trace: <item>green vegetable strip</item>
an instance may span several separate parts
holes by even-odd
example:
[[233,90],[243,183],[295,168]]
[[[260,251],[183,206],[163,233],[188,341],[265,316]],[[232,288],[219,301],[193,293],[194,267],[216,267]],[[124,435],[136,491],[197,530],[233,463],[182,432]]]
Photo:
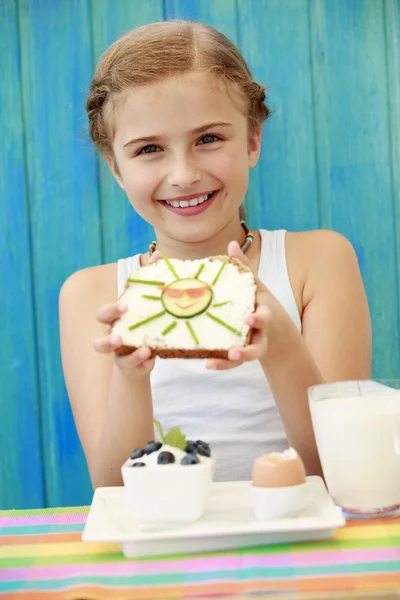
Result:
[[208,312],[206,314],[207,316],[234,333],[239,336],[241,335],[241,332],[237,330],[228,324],[224,321],[219,318]]
[[205,266],[205,265],[206,264],[202,263],[199,268],[195,276],[194,275],[195,280],[196,278],[197,280],[200,275]]
[[143,298],[151,300],[161,300],[161,296],[156,296],[143,294],[142,297]]
[[231,301],[226,301],[224,302],[218,303],[211,305],[214,307],[219,307],[227,304]]
[[133,330],[141,326],[166,314],[166,311],[164,310],[137,323],[128,327],[129,330]]
[[227,263],[227,261],[224,261],[215,278],[212,283],[213,287],[215,285],[222,272],[222,271]]
[[199,345],[200,342],[199,341],[189,321],[186,321],[186,324],[189,331],[196,345]]
[[180,279],[180,278],[172,264],[170,262],[168,258],[164,255],[163,258],[165,261],[168,267],[172,273],[176,278],[176,279]]
[[128,281],[130,283],[135,283],[144,284],[155,285],[164,286],[165,284],[165,282],[156,281],[152,280],[141,280],[129,278]]
[[173,321],[172,323],[163,330],[161,335],[165,336],[166,335],[177,326],[177,321]]

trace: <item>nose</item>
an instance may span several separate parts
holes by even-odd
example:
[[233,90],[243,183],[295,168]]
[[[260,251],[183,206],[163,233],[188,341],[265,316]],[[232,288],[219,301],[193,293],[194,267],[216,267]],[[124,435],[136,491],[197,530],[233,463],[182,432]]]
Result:
[[190,188],[192,185],[200,180],[200,171],[193,157],[187,156],[176,156],[171,159],[168,176],[168,182],[171,186],[175,186],[184,189]]

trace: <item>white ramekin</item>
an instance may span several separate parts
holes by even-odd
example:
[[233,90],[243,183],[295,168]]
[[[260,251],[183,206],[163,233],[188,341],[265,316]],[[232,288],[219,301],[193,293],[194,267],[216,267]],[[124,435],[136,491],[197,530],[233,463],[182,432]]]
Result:
[[251,484],[250,489],[255,516],[259,520],[269,520],[281,518],[288,518],[296,516],[306,509],[309,501],[309,495],[308,482],[294,486],[266,488],[267,487],[257,487]]
[[132,461],[128,459],[121,468],[127,501],[131,509],[132,516],[138,521],[147,523],[168,522],[186,523],[196,521],[203,515],[210,492],[215,468],[215,458],[211,457],[208,461],[193,465],[159,465],[148,467],[131,468]]

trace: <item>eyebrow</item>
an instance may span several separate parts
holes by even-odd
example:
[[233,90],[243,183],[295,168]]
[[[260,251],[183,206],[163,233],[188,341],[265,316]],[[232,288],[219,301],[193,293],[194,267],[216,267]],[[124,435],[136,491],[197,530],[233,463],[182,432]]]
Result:
[[[152,136],[147,136],[131,139],[122,147],[126,148],[137,143],[140,143],[147,142],[145,143],[154,142],[166,136],[160,135],[150,135]],[[216,122],[203,125],[194,129],[191,133],[197,133],[195,134],[201,133],[209,129],[216,127],[233,127],[232,123],[226,122]]]

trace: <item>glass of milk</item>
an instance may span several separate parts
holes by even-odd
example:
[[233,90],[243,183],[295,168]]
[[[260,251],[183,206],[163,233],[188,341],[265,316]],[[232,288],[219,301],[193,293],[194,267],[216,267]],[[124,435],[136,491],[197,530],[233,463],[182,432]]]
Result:
[[317,385],[309,388],[308,393],[311,417],[324,476],[329,492],[336,503],[348,518],[368,518],[392,515],[400,509],[400,380],[366,380],[337,382]]

